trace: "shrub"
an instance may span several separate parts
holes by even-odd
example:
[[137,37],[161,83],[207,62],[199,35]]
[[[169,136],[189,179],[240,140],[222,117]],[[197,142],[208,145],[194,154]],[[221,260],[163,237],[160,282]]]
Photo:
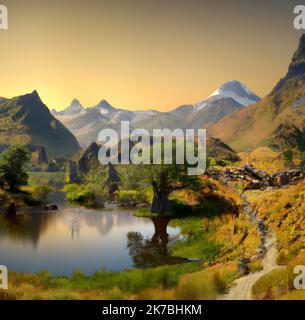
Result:
[[[106,299],[120,299],[126,296],[127,293],[137,293],[141,290],[149,288],[154,289],[171,289],[177,286],[182,275],[188,274],[200,270],[200,264],[197,262],[188,263],[173,265],[167,265],[154,268],[142,269],[132,269],[119,272],[107,271],[104,268],[96,272],[89,276],[85,275],[82,271],[75,271],[70,279],[64,276],[57,276],[53,277],[48,271],[41,272],[35,276],[40,281],[35,284],[41,286],[45,289],[51,289],[55,292],[61,292],[60,289],[67,289],[67,292],[76,291],[99,291],[101,290],[106,291]],[[23,277],[21,280],[25,280]]]
[[135,204],[146,203],[148,204],[152,202],[152,192],[150,188],[145,188],[141,190],[120,190],[116,192],[117,197],[120,203],[127,204],[131,203],[131,202]]
[[62,191],[66,194],[66,198],[70,201],[72,202],[87,203],[94,202],[95,198],[95,195],[93,191],[89,190],[87,186],[74,184],[68,184],[63,187]]
[[31,185],[33,186],[28,186],[23,188],[22,190],[32,195],[33,199],[38,200],[36,201],[44,200],[48,194],[48,193],[52,191],[52,187],[45,185]]

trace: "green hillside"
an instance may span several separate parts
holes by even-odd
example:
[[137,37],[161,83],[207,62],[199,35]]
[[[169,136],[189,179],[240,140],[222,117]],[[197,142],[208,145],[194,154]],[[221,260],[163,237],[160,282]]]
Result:
[[279,81],[270,94],[257,103],[246,108],[244,108],[226,117],[214,125],[210,127],[210,133],[227,143],[235,149],[240,150],[249,150],[261,146],[268,146],[282,151],[290,149],[300,152],[304,152],[305,132],[305,35],[303,35],[300,40],[299,46],[290,64],[286,76]]
[[75,138],[69,130],[64,127],[62,123],[53,117],[48,108],[44,105],[36,91],[32,92],[32,93],[6,100],[0,101],[0,144],[38,145],[44,147],[47,152],[49,158],[71,156],[79,150],[79,145]]

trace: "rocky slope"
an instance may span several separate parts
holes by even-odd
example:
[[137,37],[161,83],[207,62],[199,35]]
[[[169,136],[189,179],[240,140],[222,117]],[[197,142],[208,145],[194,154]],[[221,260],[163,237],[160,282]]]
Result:
[[305,46],[305,34],[300,39],[299,46],[292,59],[287,74],[283,77],[269,94],[259,102],[255,104],[242,109],[224,118],[210,128],[210,133],[214,136],[218,137],[237,150],[246,150],[253,149],[259,146],[270,146],[275,149],[280,151],[291,150],[302,153],[305,149]]
[[269,174],[263,171],[256,168],[250,164],[247,164],[242,167],[230,169],[228,168],[222,171],[215,168],[209,168],[208,175],[213,178],[219,180],[219,179],[225,183],[232,182],[240,181],[244,183],[244,190],[264,190],[269,187],[277,188],[281,188],[286,187],[290,185],[296,184],[304,179],[305,175],[305,172],[300,170],[293,170],[285,171]]

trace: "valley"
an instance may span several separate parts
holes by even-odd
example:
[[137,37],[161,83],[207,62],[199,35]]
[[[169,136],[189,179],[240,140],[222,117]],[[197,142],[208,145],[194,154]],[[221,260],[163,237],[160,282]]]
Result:
[[[226,82],[206,99],[198,103],[181,106],[168,112],[150,110],[134,111],[115,107],[105,100],[92,107],[85,108],[76,98],[63,111],[49,110],[36,91],[17,97],[0,99],[0,240],[1,262],[10,267],[8,291],[0,290],[0,299],[220,299],[304,299],[304,293],[293,287],[294,267],[305,263],[304,229],[305,109],[305,38],[303,34],[286,74],[275,86],[267,96],[261,99],[242,83],[235,80]],[[101,164],[98,159],[100,146],[97,140],[98,133],[104,128],[119,130],[122,121],[129,121],[131,129],[208,129],[207,150],[207,170],[204,175],[188,176],[188,165],[161,163],[154,165],[146,163],[136,164]]]

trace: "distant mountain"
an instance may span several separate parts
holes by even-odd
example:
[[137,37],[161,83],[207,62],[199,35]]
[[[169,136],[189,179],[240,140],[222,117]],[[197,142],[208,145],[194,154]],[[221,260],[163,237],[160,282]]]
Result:
[[228,81],[219,88],[207,99],[195,104],[181,106],[169,112],[161,113],[157,113],[148,119],[141,120],[135,123],[136,126],[150,129],[157,128],[167,128],[171,129],[180,128],[184,129],[189,128],[197,129],[205,127],[216,122],[227,115],[232,113],[244,107],[257,102],[261,99],[253,93],[244,85],[237,81]]
[[287,74],[281,79],[270,93],[259,102],[234,113],[224,118],[210,128],[210,133],[214,136],[218,137],[226,143],[238,150],[248,150],[253,149],[259,146],[268,146],[279,151],[285,151],[291,149],[301,152],[305,151],[305,33],[299,41],[299,46],[295,53],[289,66]]
[[85,109],[80,103],[77,99],[73,99],[71,103],[65,110],[57,112],[54,108],[52,111],[52,114],[55,115],[69,116],[71,115],[80,114],[83,112],[85,112]]
[[75,108],[71,109],[72,104],[64,110],[60,112],[53,111],[54,115],[69,128],[76,137],[82,147],[85,147],[97,139],[98,134],[102,128],[111,128],[118,129],[121,121],[129,120],[132,128],[158,129],[169,128],[169,129],[182,128],[182,129],[191,128],[198,129],[216,122],[225,116],[250,104],[258,101],[261,99],[253,93],[244,85],[237,81],[229,81],[216,90],[209,98],[194,105],[187,105],[181,106],[169,112],[160,112],[152,110],[135,111],[118,108],[113,107],[109,102],[103,100],[95,106],[87,109]]
[[207,107],[210,104],[220,100],[227,99],[231,99],[235,101],[240,105],[247,106],[260,101],[260,97],[256,95],[247,87],[237,80],[232,80],[234,81],[229,81],[225,83],[214,92],[208,99],[196,104],[195,105],[196,110],[200,110]]
[[142,110],[131,111],[113,107],[110,103],[105,100],[101,100],[101,102],[94,106],[72,113],[69,111],[71,105],[62,111],[58,112],[54,110],[52,111],[53,115],[63,123],[75,136],[82,147],[86,147],[96,140],[99,132],[104,128],[112,128],[118,131],[121,121],[129,121],[133,123],[140,120],[147,119],[159,112],[151,110]]
[[0,144],[7,144],[34,145],[44,147],[49,158],[57,157],[70,156],[77,152],[80,149],[77,141],[71,132],[58,120],[52,115],[47,107],[41,100],[36,90],[32,92],[33,93],[3,100],[0,104]]

